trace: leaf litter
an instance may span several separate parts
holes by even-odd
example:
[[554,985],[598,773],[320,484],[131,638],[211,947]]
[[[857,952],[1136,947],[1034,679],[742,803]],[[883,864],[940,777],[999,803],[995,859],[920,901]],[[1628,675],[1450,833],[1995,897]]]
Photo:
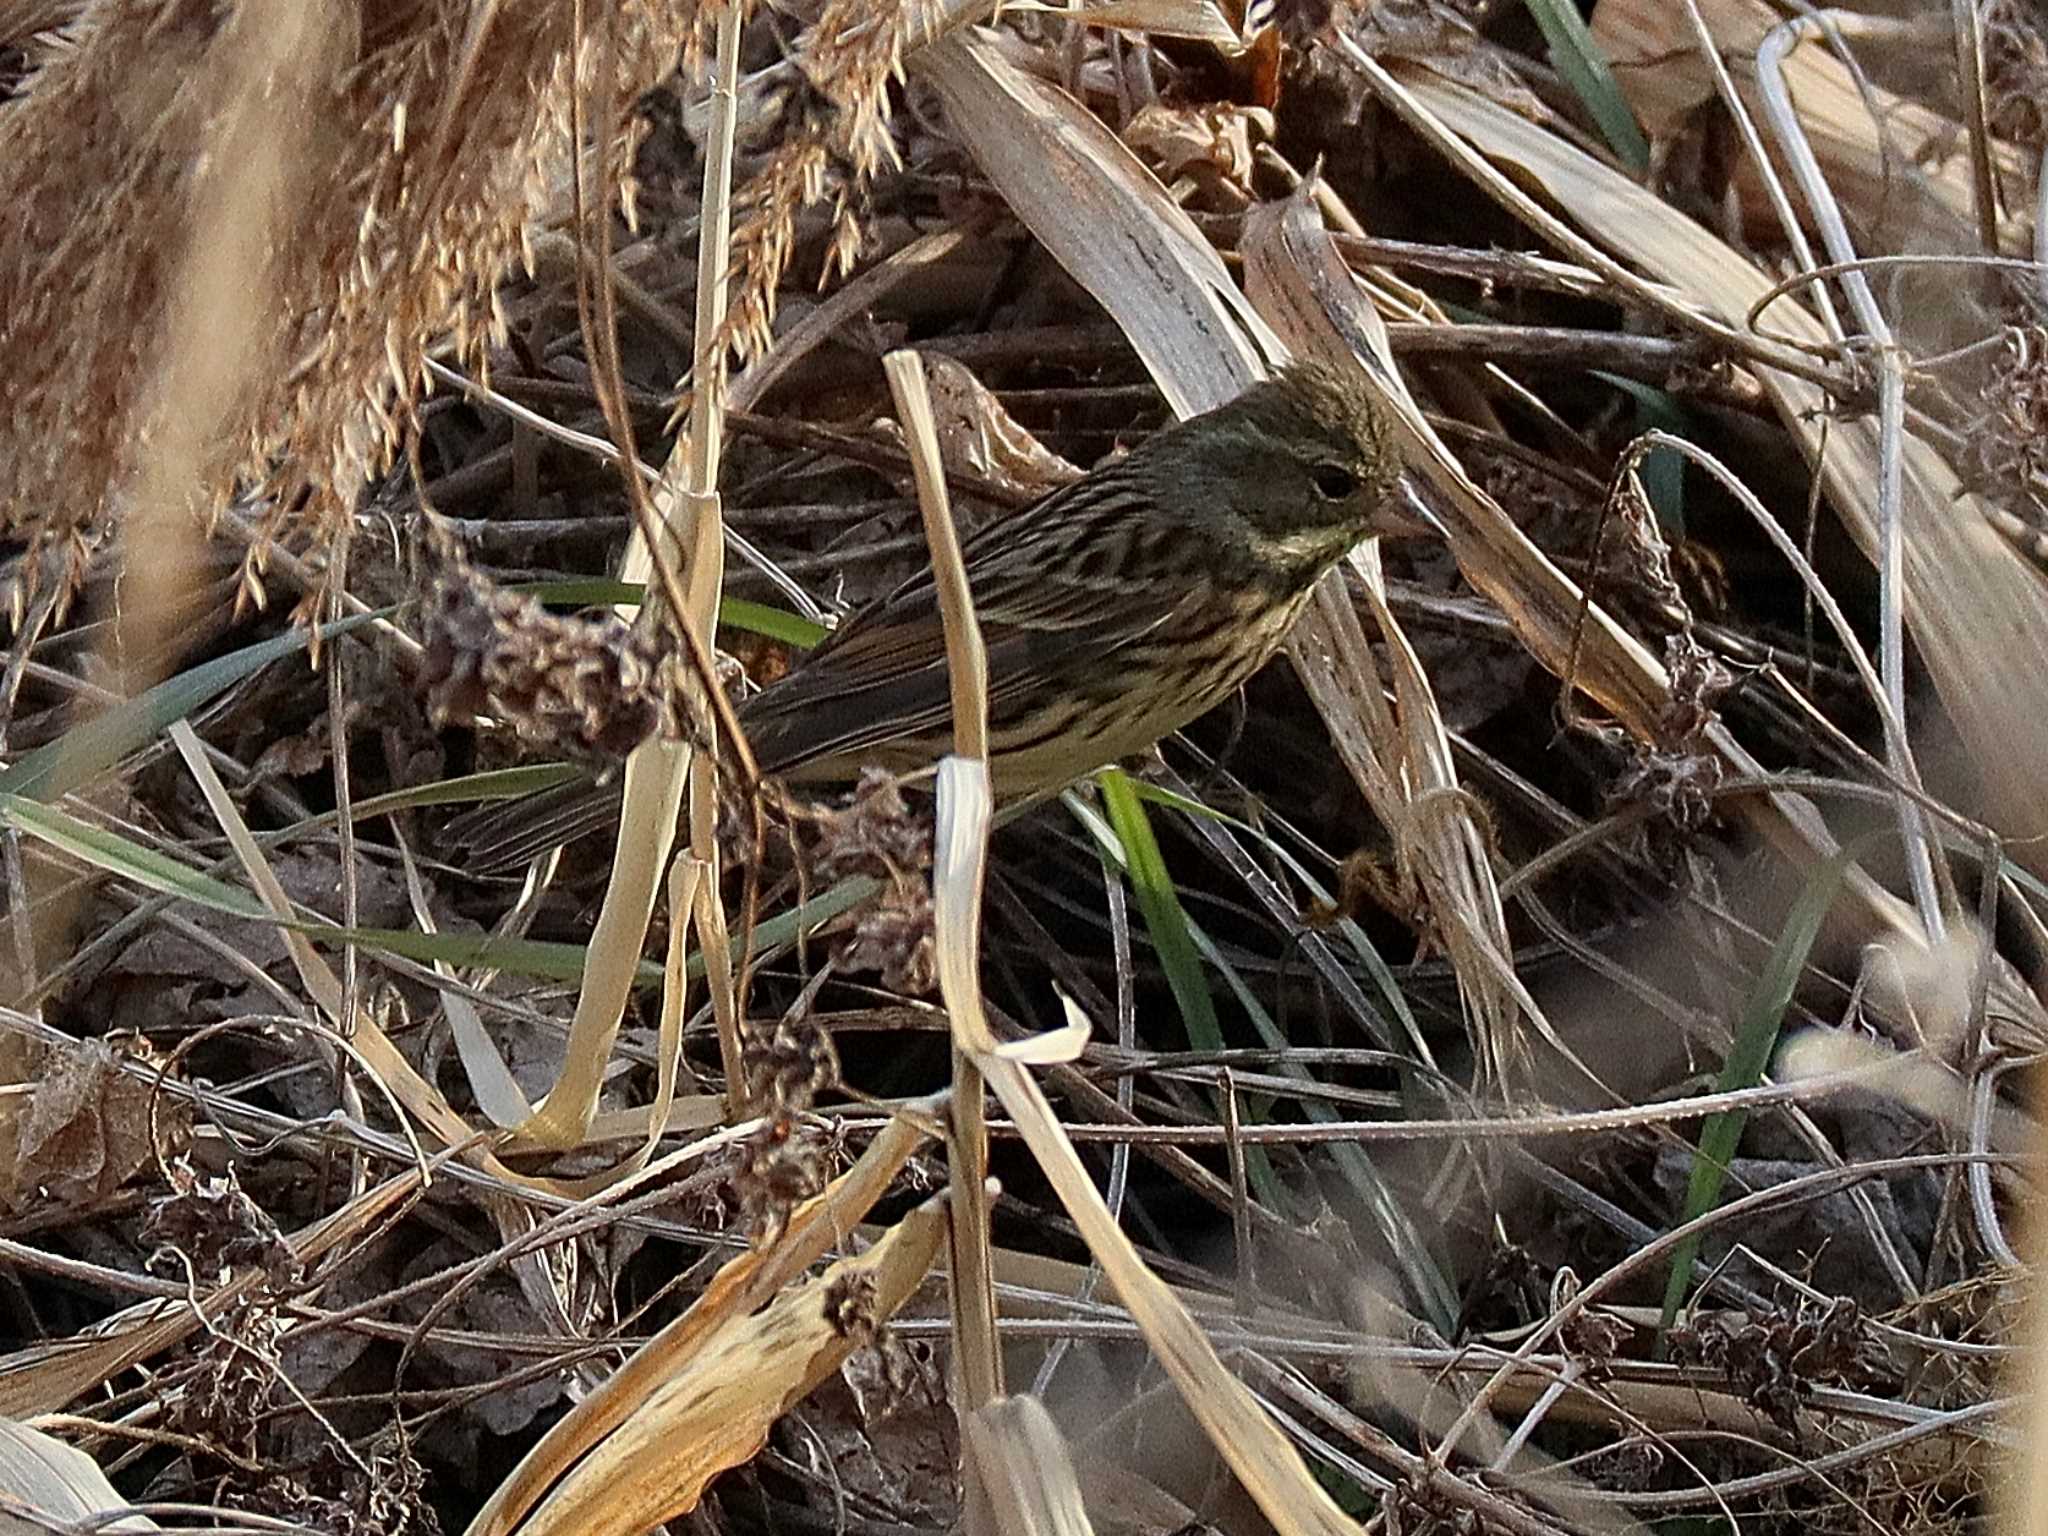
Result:
[[[87,1452],[122,1503],[175,1527],[201,1504],[310,1530],[942,1529],[968,1525],[1604,1531],[1720,1511],[1750,1528],[1955,1529],[1983,1518],[2021,1448],[2029,1114],[2047,952],[2036,831],[2044,484],[2037,446],[2039,18],[2001,0],[1781,37],[1769,6],[1599,1],[1568,70],[1518,6],[1153,3],[1032,11],[839,0],[754,13],[575,7],[538,20],[454,1],[316,27],[287,59],[234,7],[31,8],[0,27],[0,110],[19,229],[0,256],[13,638],[3,684],[9,765],[130,690],[310,617],[392,605],[390,615],[247,678],[227,708],[189,688],[177,747],[83,733],[60,782],[95,851],[0,801],[8,898],[0,1127],[13,1326],[0,1403]],[[678,770],[685,854],[640,876],[655,922],[594,940],[611,845],[585,838],[527,879],[465,867],[440,806],[407,805],[336,835],[334,805],[551,757],[613,765],[637,742],[686,760],[723,730],[673,627],[506,594],[512,583],[610,576],[641,509],[584,442],[630,429],[659,504],[730,548],[726,596],[835,617],[923,564],[919,464],[879,362],[920,351],[957,518],[976,529],[1301,351],[1356,360],[1407,414],[1411,487],[1450,536],[1364,552],[1331,583],[1284,661],[1134,772],[1175,902],[1141,907],[1092,786],[1001,820],[982,877],[934,835],[928,782],[755,815],[732,761]],[[617,1005],[499,965],[317,943],[196,900],[202,875],[318,922],[584,944]],[[1757,1078],[1721,1080],[1744,1004],[1809,880],[1841,846],[1858,853],[1774,1024],[1787,1047]],[[1840,273],[1807,278],[1828,220],[1772,190],[1804,139],[1904,353],[1902,431],[1879,423],[1880,368]],[[995,1086],[985,1219],[920,1143],[980,1134],[935,1092]],[[971,1305],[943,1282],[945,1252],[987,1280],[1010,1400],[962,1397]],[[195,352],[223,278],[189,234],[208,210],[233,219],[249,314]],[[727,624],[710,675],[737,698],[797,658]],[[1705,1122],[1740,1110],[1717,1209],[1684,1224]],[[1193,954],[1222,1037],[1191,1051],[1167,954]],[[731,196],[703,77],[720,46],[738,67]],[[1913,780],[1888,751],[1876,666],[1904,670]],[[1698,1250],[1684,1314],[1659,1331],[1671,1261]],[[1647,173],[1612,162],[1619,111],[1648,136]],[[204,153],[262,142],[241,196]],[[1756,75],[1776,57],[1795,109],[1789,139]],[[730,305],[700,296],[732,218]],[[429,357],[478,387],[430,390]]]

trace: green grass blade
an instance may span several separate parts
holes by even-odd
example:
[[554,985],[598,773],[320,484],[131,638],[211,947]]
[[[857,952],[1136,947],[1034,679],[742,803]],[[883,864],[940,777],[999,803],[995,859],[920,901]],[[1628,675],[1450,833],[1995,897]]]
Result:
[[1574,0],[1526,0],[1528,9],[1545,38],[1551,64],[1579,98],[1620,161],[1636,176],[1646,171],[1649,161],[1649,147],[1602,51],[1598,48]]
[[[356,801],[351,809],[356,822],[405,809],[519,798],[578,778],[583,771],[567,763],[542,763],[474,773],[392,791]],[[294,830],[311,830],[333,822],[331,812],[294,824]]]
[[[1333,1142],[1327,1148],[1339,1173],[1371,1215],[1395,1263],[1406,1276],[1411,1290],[1435,1326],[1448,1337],[1454,1334],[1460,1310],[1456,1290],[1438,1266],[1428,1244],[1363,1147],[1355,1143]],[[1267,1047],[1282,1052],[1291,1043],[1251,988],[1200,926],[1190,922],[1190,934],[1200,953],[1220,972]],[[1343,1117],[1339,1109],[1306,1096],[1298,1101],[1306,1119],[1327,1124]],[[1282,1062],[1276,1070],[1309,1083],[1312,1074]],[[1248,1164],[1265,1149],[1255,1146],[1248,1148]]]
[[[805,650],[814,647],[830,632],[825,627],[785,609],[744,599],[723,597],[719,609],[719,626],[755,633]],[[645,584],[601,578],[569,578],[512,585],[506,590],[556,606],[586,607],[637,604],[644,600]]]
[[178,897],[222,913],[267,922],[269,912],[255,895],[192,869],[174,859],[103,828],[84,822],[23,795],[0,794],[0,818],[39,840],[90,865],[115,874],[146,889]]
[[[288,924],[311,937],[335,943],[348,943],[423,963],[438,961],[461,967],[487,967],[533,978],[580,982],[587,954],[585,945],[469,934],[427,934],[412,930],[366,928],[350,929],[318,922],[301,921]],[[880,888],[880,881],[868,876],[854,876],[754,927],[753,953],[758,956],[791,942],[867,900]],[[636,985],[649,987],[662,981],[661,966],[653,961],[641,961],[636,973]],[[704,976],[702,952],[693,951],[686,960],[685,974],[694,980]],[[736,934],[731,941],[735,963],[739,957],[741,940]]]
[[1224,823],[1248,834],[1256,831],[1249,823],[1193,798],[1159,786],[1131,779],[1132,790],[1141,801],[1201,818]]
[[721,600],[719,613],[721,626],[750,632],[805,650],[815,647],[830,633],[825,627],[788,610],[744,599],[726,597]]
[[600,577],[568,577],[509,584],[503,589],[510,594],[532,598],[545,605],[559,607],[607,607],[639,604],[644,598],[645,584]]
[[[154,739],[173,721],[184,718],[263,666],[306,649],[311,635],[297,626],[283,634],[191,668],[66,731],[61,737],[27,754],[0,773],[0,794],[47,802],[80,787]],[[390,616],[395,610],[389,608],[319,626],[322,641]]]
[[[1785,1017],[1819,930],[1845,876],[1870,843],[1886,834],[1870,834],[1848,845],[1815,871],[1795,902],[1765,966],[1755,981],[1728,1057],[1717,1080],[1716,1091],[1725,1093],[1758,1086],[1776,1050]],[[1680,1224],[1698,1219],[1716,1206],[1748,1116],[1732,1109],[1709,1116],[1702,1125]],[[1701,1245],[1697,1234],[1681,1242],[1674,1251],[1660,1319],[1660,1340],[1673,1324],[1691,1286]]]
[[[123,836],[22,796],[0,795],[0,819],[89,865],[140,886],[229,916],[286,927],[328,943],[348,943],[422,963],[442,962],[457,967],[488,967],[529,977],[570,982],[581,979],[586,949],[580,945],[462,933],[427,934],[411,930],[342,927],[317,920],[275,918],[255,895],[196,870]],[[754,943],[756,954],[779,946],[858,905],[878,888],[877,880],[863,876],[847,879],[793,909],[756,925]],[[660,966],[644,961],[637,977],[643,986],[661,981]],[[686,966],[691,977],[702,975],[702,955],[692,954]]]
[[[1159,926],[1154,924],[1135,870],[1149,863],[1153,871],[1147,878],[1172,899],[1173,930],[1185,940],[1215,1043],[1196,1048],[1222,1049],[1222,1039],[1212,999],[1198,967],[1203,960],[1221,977],[1266,1045],[1280,1051],[1290,1043],[1259,997],[1204,930],[1184,914],[1143,810],[1144,798],[1126,775],[1112,769],[1100,775],[1107,821],[1077,797],[1066,795],[1065,803],[1130,878],[1155,947],[1165,965]],[[1455,1327],[1459,1308],[1455,1289],[1435,1261],[1426,1241],[1361,1145],[1335,1142],[1328,1149],[1339,1175],[1366,1208],[1416,1297],[1434,1325],[1448,1335]],[[1247,1147],[1247,1175],[1267,1204],[1286,1210],[1289,1201],[1263,1147]],[[1298,1101],[1307,1120],[1327,1123],[1341,1117],[1335,1108],[1306,1096]],[[1268,1095],[1245,1105],[1247,1121],[1263,1120]],[[1128,832],[1120,815],[1119,796],[1134,817]],[[1279,1070],[1309,1083],[1307,1072],[1282,1065]],[[1149,845],[1149,855],[1135,852],[1139,838]],[[1194,1041],[1196,1025],[1188,1021],[1189,1040]]]
[[[1638,475],[1661,530],[1673,540],[1685,538],[1685,459],[1674,449],[1658,447],[1641,459]],[[1676,437],[1697,438],[1698,432],[1689,412],[1667,391],[1600,370],[1588,370],[1591,375],[1630,397],[1636,404],[1634,429],[1638,435],[1658,429]]]
[[1223,1038],[1214,1002],[1190,930],[1190,925],[1141,799],[1127,774],[1110,768],[1099,775],[1105,810],[1126,858],[1126,873],[1167,980],[1178,1003],[1191,1047],[1198,1050],[1222,1050]]

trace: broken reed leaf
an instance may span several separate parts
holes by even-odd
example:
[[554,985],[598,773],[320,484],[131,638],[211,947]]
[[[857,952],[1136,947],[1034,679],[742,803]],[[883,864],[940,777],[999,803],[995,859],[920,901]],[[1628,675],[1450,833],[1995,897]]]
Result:
[[[665,1423],[691,1410],[686,1396],[667,1390],[672,1382],[692,1373],[694,1365],[715,1354],[727,1359],[721,1391],[738,1393],[742,1402],[757,1404],[754,1388],[773,1390],[780,1383],[767,1378],[751,1384],[744,1372],[733,1372],[728,1354],[736,1340],[759,1338],[754,1328],[771,1302],[794,1300],[797,1310],[823,1315],[836,1340],[860,1336],[852,1312],[881,1320],[894,1308],[860,1307],[858,1297],[805,1284],[785,1297],[780,1293],[857,1226],[923,1144],[943,1109],[942,1096],[905,1104],[826,1193],[797,1210],[771,1247],[744,1251],[724,1264],[682,1315],[665,1325],[550,1428],[491,1493],[464,1536],[538,1536],[555,1529],[583,1536],[588,1528],[567,1517],[559,1526],[540,1522],[534,1511],[545,1500],[561,1516],[573,1516],[587,1500],[603,1509],[602,1480],[588,1477],[602,1463],[642,1480],[634,1498],[672,1499],[678,1482],[663,1475],[658,1461],[676,1450],[658,1434]],[[931,1259],[918,1263],[917,1247],[928,1242],[935,1253],[944,1218],[930,1201],[891,1230],[911,1234],[886,1272],[886,1285],[921,1278]],[[784,1307],[777,1313],[777,1327],[805,1326]],[[776,1354],[777,1369],[795,1362],[796,1356]],[[650,1405],[658,1395],[665,1399],[659,1414],[650,1417]],[[935,1215],[928,1231],[921,1218],[929,1211]]]
[[1005,6],[1011,12],[1036,12],[1089,26],[1128,31],[1136,34],[1183,39],[1209,44],[1230,57],[1244,52],[1247,41],[1220,6],[1209,0],[1091,0],[1079,5],[1042,4],[1032,0]]
[[[173,742],[242,869],[285,938],[289,960],[303,991],[337,1029],[328,1034],[329,1044],[362,1071],[400,1123],[402,1147],[424,1171],[429,1160],[425,1138],[460,1154],[477,1169],[517,1187],[573,1200],[596,1194],[640,1171],[635,1158],[583,1177],[563,1179],[526,1175],[503,1164],[496,1151],[449,1102],[436,1082],[429,1080],[395,1045],[379,1017],[360,1004],[292,918],[294,903],[190,727],[181,722],[170,728]],[[581,1145],[581,1135],[552,1144],[564,1148]],[[579,1063],[572,1034],[569,1069]]]
[[1221,196],[1233,203],[1253,203],[1259,199],[1253,184],[1256,167],[1254,140],[1268,145],[1277,135],[1277,124],[1270,110],[1227,103],[1177,107],[1154,103],[1141,108],[1122,129],[1122,141],[1157,165],[1162,180],[1178,185],[1190,177],[1204,201]]
[[1082,477],[1084,471],[1050,449],[1015,419],[1001,401],[965,364],[940,352],[920,352],[942,460],[950,472],[966,471],[1027,496],[1039,496]]
[[[1491,160],[1507,160],[1593,229],[1661,276],[1675,312],[1704,301],[1710,322],[1732,329],[1772,284],[1693,222],[1604,165],[1475,93],[1411,71],[1390,75],[1362,54],[1352,65],[1465,176],[1511,207],[1523,196]],[[1641,740],[1656,741],[1670,703],[1670,679],[1658,661],[1542,554],[1469,478],[1427,424],[1404,414],[1415,435],[1403,450],[1411,471],[1428,478],[1433,506],[1466,578],[1508,616],[1520,641],[1548,671],[1565,677]],[[1730,803],[1733,813],[1800,868],[1835,851],[1835,842],[1811,801],[1789,792],[1772,791]],[[1820,390],[1800,379],[1761,369],[1794,431],[1817,437],[1813,424],[1826,417],[1833,429],[1812,449],[1830,483],[1866,500],[1877,478],[1874,460],[1865,460],[1846,476],[1840,444],[1856,430],[1842,428]],[[1909,908],[1867,878],[1851,875],[1859,918],[1887,933],[1917,933],[1919,924]],[[1736,773],[1761,776],[1764,770],[1725,727],[1715,726],[1707,738]],[[1817,322],[1783,298],[1770,311],[1815,340],[1822,341]],[[1535,221],[1547,216],[1533,206],[1520,215]],[[1951,517],[1950,536],[1968,521]]]
[[1220,257],[1158,180],[1099,119],[1059,87],[1022,71],[985,38],[958,34],[919,52],[912,65],[943,97],[949,122],[1015,214],[1063,267],[1109,311],[1160,386],[1175,414],[1184,417],[1221,404],[1266,374],[1285,354],[1241,292]]
[[518,1529],[521,1536],[637,1536],[695,1508],[707,1484],[719,1474],[754,1459],[777,1421],[831,1375],[915,1293],[931,1269],[948,1225],[942,1200],[934,1199],[913,1210],[860,1256],[841,1259],[813,1281],[800,1282],[778,1294],[758,1313],[727,1318],[700,1342],[573,1467]]

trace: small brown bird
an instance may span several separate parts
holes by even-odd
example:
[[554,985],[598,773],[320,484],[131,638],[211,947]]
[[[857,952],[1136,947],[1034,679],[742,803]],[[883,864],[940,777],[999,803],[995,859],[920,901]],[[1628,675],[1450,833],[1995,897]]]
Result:
[[[1144,750],[1225,699],[1276,653],[1319,577],[1364,537],[1415,526],[1393,506],[1399,468],[1392,421],[1362,381],[1320,364],[1297,362],[1220,407],[1159,431],[1129,454],[978,533],[962,550],[987,653],[990,766],[994,794],[1006,801],[1054,790],[1097,767]],[[738,714],[762,773],[802,785],[852,782],[866,766],[902,772],[930,765],[953,748],[948,664],[935,582],[929,569],[851,616],[786,676],[741,706]],[[512,865],[615,819],[619,788],[578,782],[500,808],[468,838],[472,868]]]

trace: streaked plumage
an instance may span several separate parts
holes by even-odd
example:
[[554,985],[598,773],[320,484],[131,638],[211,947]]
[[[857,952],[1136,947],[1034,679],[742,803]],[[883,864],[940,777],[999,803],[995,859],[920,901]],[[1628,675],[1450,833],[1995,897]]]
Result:
[[[962,551],[988,656],[991,772],[996,795],[1010,799],[1056,788],[1100,765],[1145,749],[1224,699],[1277,651],[1319,576],[1363,537],[1401,525],[1390,505],[1399,470],[1391,424],[1364,385],[1320,364],[1296,364],[1221,407],[1160,431],[1123,458],[981,531]],[[951,701],[943,631],[933,577],[929,569],[850,617],[788,675],[742,706],[739,715],[761,771],[799,785],[851,782],[868,765],[901,772],[929,765],[952,747]],[[494,811],[466,841],[485,866],[516,862],[611,819],[618,789],[578,783]]]

